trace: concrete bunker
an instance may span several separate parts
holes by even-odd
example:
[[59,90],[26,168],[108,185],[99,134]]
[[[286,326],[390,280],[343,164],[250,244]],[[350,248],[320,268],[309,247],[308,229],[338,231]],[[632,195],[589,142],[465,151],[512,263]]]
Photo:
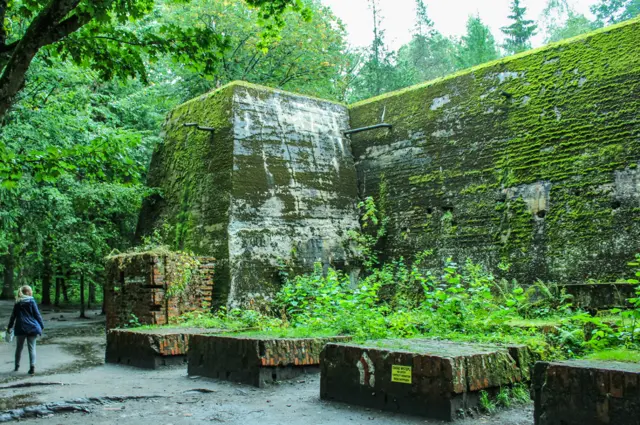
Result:
[[213,305],[239,306],[247,302],[268,302],[279,285],[278,269],[284,264],[298,272],[309,271],[317,260],[324,265],[356,270],[358,266],[349,248],[348,231],[359,228],[357,202],[368,195],[383,203],[389,220],[382,257],[411,259],[415,253],[432,249],[434,266],[449,257],[461,262],[469,258],[493,271],[501,261],[511,263],[510,276],[525,284],[541,279],[569,285],[588,281],[613,282],[625,272],[626,264],[640,248],[640,221],[636,220],[640,199],[637,170],[640,159],[640,45],[637,41],[639,21],[633,21],[474,68],[465,72],[348,106],[244,83],[237,82],[183,104],[169,114],[164,127],[164,141],[154,153],[147,183],[162,193],[146,200],[138,222],[138,237],[163,230],[170,248],[217,258]]

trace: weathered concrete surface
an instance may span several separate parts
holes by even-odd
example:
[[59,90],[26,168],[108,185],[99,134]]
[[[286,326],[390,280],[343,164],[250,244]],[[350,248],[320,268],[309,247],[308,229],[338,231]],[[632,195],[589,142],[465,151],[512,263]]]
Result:
[[188,354],[188,374],[232,381],[263,387],[265,383],[290,379],[305,373],[317,373],[320,362],[320,353],[327,342],[348,341],[349,337],[310,338],[284,339],[270,339],[266,337],[227,336],[205,335],[192,335],[190,343],[190,348]]
[[[349,125],[347,106],[242,83],[233,83],[225,87],[179,106],[168,117],[165,126],[165,141],[154,154],[148,178],[148,186],[160,188],[163,194],[146,200],[138,224],[138,236],[169,228],[165,241],[178,249],[188,249],[200,255],[212,255],[218,259],[214,292],[214,304],[235,306],[248,301],[268,300],[279,285],[278,269],[283,262],[297,270],[311,270],[314,262],[348,268],[345,246],[348,230],[359,228],[355,171],[349,140],[341,134]],[[185,126],[186,122],[215,127],[215,132],[204,132]]]
[[106,263],[106,279],[104,287],[104,308],[107,316],[106,321],[107,329],[127,326],[134,317],[139,325],[164,325],[169,323],[170,319],[178,317],[183,314],[211,305],[212,297],[215,259],[208,257],[192,257],[180,254],[133,253],[109,258]]
[[450,257],[461,263],[469,257],[495,271],[502,260],[511,264],[510,275],[527,284],[539,279],[575,284],[591,278],[608,282],[630,273],[627,264],[640,249],[640,175],[637,168],[640,160],[640,19],[482,66],[448,77],[350,106],[351,128],[377,124],[382,116],[394,127],[351,135],[361,195],[375,197],[389,218],[384,250],[386,256],[412,258],[418,251],[433,250],[433,266]]
[[535,408],[534,417],[536,425],[612,425],[616,424],[633,425],[640,425],[640,365],[633,363],[589,361],[538,362],[534,368],[533,387]]
[[278,283],[278,263],[287,261],[299,271],[313,269],[313,263],[319,261],[326,265],[331,264],[335,267],[348,268],[345,244],[348,230],[359,228],[355,170],[349,140],[341,134],[349,125],[347,108],[342,105],[250,86],[237,86],[234,95],[234,140],[233,184],[229,226],[229,257],[231,272],[231,283],[229,299],[232,305],[248,299],[270,298],[276,288],[269,288],[268,283]]
[[528,381],[530,356],[527,348],[522,346],[502,347],[486,345],[457,343],[417,339],[413,340],[399,340],[377,341],[360,345],[331,343],[326,345],[321,356],[321,398],[380,409],[450,421],[478,406],[480,390],[494,391],[501,386]]
[[177,365],[186,363],[190,338],[195,334],[209,334],[219,332],[213,329],[187,328],[158,328],[160,329],[139,330],[113,329],[107,332],[107,344],[105,358],[106,363],[115,363],[149,369],[155,369],[165,366]]

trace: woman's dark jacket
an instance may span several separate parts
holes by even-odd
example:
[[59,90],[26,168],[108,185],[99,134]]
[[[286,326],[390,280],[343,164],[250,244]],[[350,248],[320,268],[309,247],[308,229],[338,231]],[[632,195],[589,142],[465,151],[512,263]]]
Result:
[[15,322],[14,334],[17,336],[26,336],[41,335],[44,328],[43,320],[33,297],[27,297],[15,303],[9,324],[9,329],[13,328]]

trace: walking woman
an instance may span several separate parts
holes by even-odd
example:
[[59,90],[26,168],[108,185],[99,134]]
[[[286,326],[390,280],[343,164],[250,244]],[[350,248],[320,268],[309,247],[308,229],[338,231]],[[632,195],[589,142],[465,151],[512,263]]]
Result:
[[35,373],[36,355],[36,337],[42,334],[44,327],[43,321],[30,286],[22,286],[19,290],[7,330],[14,329],[14,333],[17,341],[15,356],[15,371],[19,371],[21,356],[25,341],[27,341],[30,363],[30,368],[28,372],[31,376]]

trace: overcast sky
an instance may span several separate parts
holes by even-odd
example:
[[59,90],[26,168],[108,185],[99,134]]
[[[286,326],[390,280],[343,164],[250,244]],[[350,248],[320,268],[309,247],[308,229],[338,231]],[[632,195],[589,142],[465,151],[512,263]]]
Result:
[[[472,14],[479,14],[484,23],[489,25],[496,39],[501,40],[502,34],[500,28],[508,24],[508,17],[510,0],[425,0],[429,15],[434,22],[437,30],[446,35],[459,36],[465,34],[465,27],[468,16]],[[367,5],[367,0],[321,0],[325,4],[331,7],[334,12],[346,25],[349,32],[349,41],[354,46],[368,46],[372,39],[372,17]],[[410,31],[414,23],[415,11],[415,0],[380,0],[386,33],[387,42],[392,49],[396,49],[411,39]],[[548,0],[522,0],[522,4],[528,8],[528,19],[538,19]],[[576,11],[591,17],[589,7],[598,0],[569,0]],[[534,41],[534,48],[542,43],[542,37],[540,34]]]

